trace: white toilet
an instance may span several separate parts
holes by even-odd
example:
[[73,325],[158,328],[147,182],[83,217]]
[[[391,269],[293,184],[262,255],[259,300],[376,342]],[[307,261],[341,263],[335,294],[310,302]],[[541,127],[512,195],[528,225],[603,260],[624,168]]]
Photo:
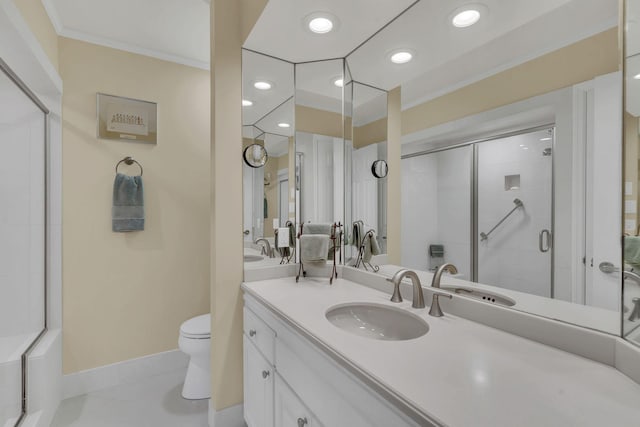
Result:
[[190,319],[182,323],[180,328],[179,343],[179,347],[181,351],[190,356],[190,360],[182,392],[182,396],[186,399],[194,400],[197,399],[207,399],[211,397],[211,382],[210,367],[211,341],[210,314],[205,314]]

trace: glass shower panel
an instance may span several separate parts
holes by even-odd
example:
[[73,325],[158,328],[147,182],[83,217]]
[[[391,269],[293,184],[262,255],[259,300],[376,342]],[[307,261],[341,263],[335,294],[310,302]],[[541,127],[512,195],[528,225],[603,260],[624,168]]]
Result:
[[45,268],[45,115],[15,83],[0,70],[0,426],[13,425],[20,416],[22,383],[21,356],[44,329]]
[[471,225],[472,221],[471,194],[472,145],[406,158],[402,160],[402,250],[402,265],[410,268],[422,270],[431,270],[444,263],[452,263],[457,266],[461,279],[471,280]]
[[553,130],[542,130],[484,142],[477,144],[477,201],[478,249],[477,254],[478,282],[546,297],[553,297],[552,282],[552,162]]

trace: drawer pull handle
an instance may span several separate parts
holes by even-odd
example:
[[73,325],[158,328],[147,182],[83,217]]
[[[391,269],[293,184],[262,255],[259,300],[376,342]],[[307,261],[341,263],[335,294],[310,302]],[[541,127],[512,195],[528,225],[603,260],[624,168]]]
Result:
[[308,424],[306,417],[304,418],[299,418],[297,419],[297,423],[298,427],[303,427]]
[[270,373],[270,372],[265,370],[263,371],[262,372],[262,376],[265,380],[266,379],[269,377]]
[[249,332],[249,336],[252,337],[254,337],[256,334],[257,333],[256,330],[251,329]]

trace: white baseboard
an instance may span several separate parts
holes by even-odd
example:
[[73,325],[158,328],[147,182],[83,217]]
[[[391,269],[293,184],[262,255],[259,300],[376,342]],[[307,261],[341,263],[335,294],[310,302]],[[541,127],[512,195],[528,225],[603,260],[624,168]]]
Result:
[[209,400],[208,421],[210,427],[246,427],[243,414],[243,405],[239,404],[219,411],[216,411],[211,400]]
[[188,366],[189,357],[177,349],[116,363],[63,376],[62,383],[62,398],[65,399],[109,387],[132,382],[156,375],[172,372]]

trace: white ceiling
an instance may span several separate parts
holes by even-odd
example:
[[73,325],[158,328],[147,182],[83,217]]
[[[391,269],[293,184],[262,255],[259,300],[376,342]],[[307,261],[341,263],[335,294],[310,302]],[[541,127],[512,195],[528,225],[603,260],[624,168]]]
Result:
[[209,69],[209,5],[203,0],[70,0],[41,0],[58,34],[63,36],[158,58],[205,69]]
[[[270,0],[245,43],[245,47],[293,62],[301,62],[344,57],[416,0]],[[337,17],[339,22],[334,31],[323,35],[318,35],[306,30],[304,19],[313,12],[328,12]]]

